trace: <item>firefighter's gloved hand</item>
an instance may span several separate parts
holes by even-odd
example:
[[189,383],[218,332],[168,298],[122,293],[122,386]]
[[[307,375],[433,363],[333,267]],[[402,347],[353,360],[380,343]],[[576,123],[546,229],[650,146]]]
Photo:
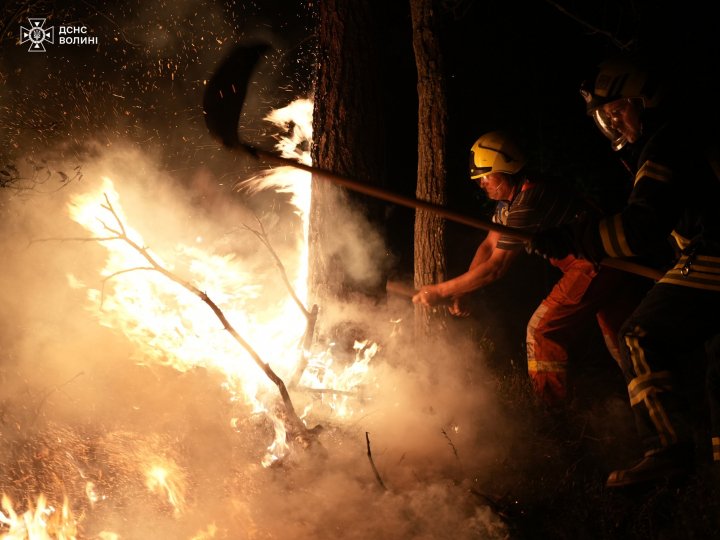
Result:
[[565,225],[538,232],[534,235],[526,246],[527,253],[539,255],[545,258],[561,259],[571,254],[577,255],[575,236],[570,227]]

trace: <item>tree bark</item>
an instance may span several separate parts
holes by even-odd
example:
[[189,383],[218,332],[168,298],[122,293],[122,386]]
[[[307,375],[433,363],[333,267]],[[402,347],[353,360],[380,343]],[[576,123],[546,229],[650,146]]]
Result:
[[[318,3],[318,65],[316,74],[313,125],[314,140],[312,152],[313,164],[367,183],[384,184],[385,127],[380,108],[382,90],[377,72],[378,59],[377,18],[378,3],[366,0],[324,0]],[[310,260],[310,288],[312,300],[322,307],[327,299],[346,299],[358,290],[362,276],[353,275],[363,264],[372,265],[372,261],[362,260],[363,246],[350,244],[362,240],[349,233],[358,230],[347,214],[348,203],[360,199],[326,182],[314,179],[312,189],[309,238]],[[363,213],[369,203],[365,199]]]
[[[416,198],[442,205],[446,204],[446,152],[447,112],[442,53],[439,38],[438,6],[434,0],[410,0],[414,48],[417,72],[418,112],[418,162]],[[445,224],[443,219],[425,211],[417,210],[415,219],[414,242],[414,283],[416,288],[444,280],[446,275]],[[416,336],[420,337],[434,332],[443,326],[446,314],[444,309],[429,310],[417,305],[415,321]]]

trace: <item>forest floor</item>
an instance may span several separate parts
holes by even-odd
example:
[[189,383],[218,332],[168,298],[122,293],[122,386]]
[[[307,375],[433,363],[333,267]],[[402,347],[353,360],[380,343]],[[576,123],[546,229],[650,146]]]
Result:
[[720,467],[712,463],[707,419],[702,398],[688,405],[696,421],[696,470],[688,479],[676,482],[663,481],[653,484],[616,489],[605,488],[605,480],[611,470],[632,466],[642,454],[619,371],[605,358],[600,360],[589,358],[582,372],[573,374],[572,392],[574,396],[562,411],[549,412],[536,403],[523,368],[496,367],[497,387],[506,411],[524,434],[522,442],[509,449],[500,472],[495,477],[494,494],[488,497],[508,526],[512,539],[702,539],[717,538],[720,530]]
[[[70,500],[84,538],[96,538],[106,530],[120,531],[120,538],[144,540],[163,530],[163,538],[292,539],[368,538],[448,540],[603,539],[673,540],[717,538],[720,527],[720,473],[711,462],[700,362],[686,382],[696,399],[688,404],[696,421],[697,470],[686,481],[612,490],[604,486],[610,471],[629,466],[642,455],[621,375],[597,335],[569,366],[570,398],[563,410],[549,411],[537,401],[528,381],[524,351],[505,348],[496,327],[479,336],[467,327],[484,328],[470,319],[457,329],[474,344],[462,354],[437,354],[429,346],[399,358],[386,351],[386,363],[378,367],[386,377],[376,403],[352,422],[327,422],[322,440],[326,453],[292,452],[286,463],[265,469],[258,463],[274,433],[270,422],[250,413],[247,405],[228,401],[221,375],[201,369],[180,373],[168,367],[140,366],[128,361],[121,337],[105,332],[97,339],[103,350],[77,358],[61,354],[55,367],[45,354],[31,355],[20,364],[10,348],[0,352],[0,494],[8,494],[20,509],[29,497],[42,493]],[[149,489],[144,464],[159,460],[177,473],[179,491],[188,494],[178,509],[163,492]],[[375,460],[387,487],[379,488],[368,462],[370,432]],[[498,320],[514,344],[522,343],[522,333]],[[462,426],[453,445],[445,430],[457,419]],[[406,351],[418,343],[397,342],[398,351]],[[221,532],[198,535],[209,523]],[[522,331],[526,317],[514,317]],[[39,374],[34,385],[27,374]],[[230,430],[230,417],[240,419]],[[89,494],[103,495],[93,503]]]

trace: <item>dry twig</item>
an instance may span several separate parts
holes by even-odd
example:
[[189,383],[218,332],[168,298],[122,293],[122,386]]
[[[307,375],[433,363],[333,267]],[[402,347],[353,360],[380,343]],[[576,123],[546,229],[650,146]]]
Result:
[[367,455],[372,469],[376,479],[378,483],[383,490],[387,490],[387,489],[374,463],[372,455],[369,436],[369,432],[365,432],[366,437]]
[[45,403],[53,393],[60,390],[65,386],[69,384],[79,377],[84,375],[84,371],[80,371],[72,377],[61,384],[54,386],[45,392],[35,409],[35,413],[33,423],[37,421],[41,410]]
[[441,432],[442,434],[446,439],[454,454],[456,459],[460,461],[459,455],[457,449],[454,444],[453,442],[445,430],[446,429],[442,429]]

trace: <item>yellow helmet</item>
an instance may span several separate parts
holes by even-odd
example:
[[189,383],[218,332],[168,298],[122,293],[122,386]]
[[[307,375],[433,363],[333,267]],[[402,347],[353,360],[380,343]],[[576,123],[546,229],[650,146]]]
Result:
[[522,169],[526,162],[525,157],[515,143],[505,134],[501,132],[489,132],[480,137],[473,145],[470,154],[470,178],[475,180],[492,173],[500,172],[508,174],[516,174]]

